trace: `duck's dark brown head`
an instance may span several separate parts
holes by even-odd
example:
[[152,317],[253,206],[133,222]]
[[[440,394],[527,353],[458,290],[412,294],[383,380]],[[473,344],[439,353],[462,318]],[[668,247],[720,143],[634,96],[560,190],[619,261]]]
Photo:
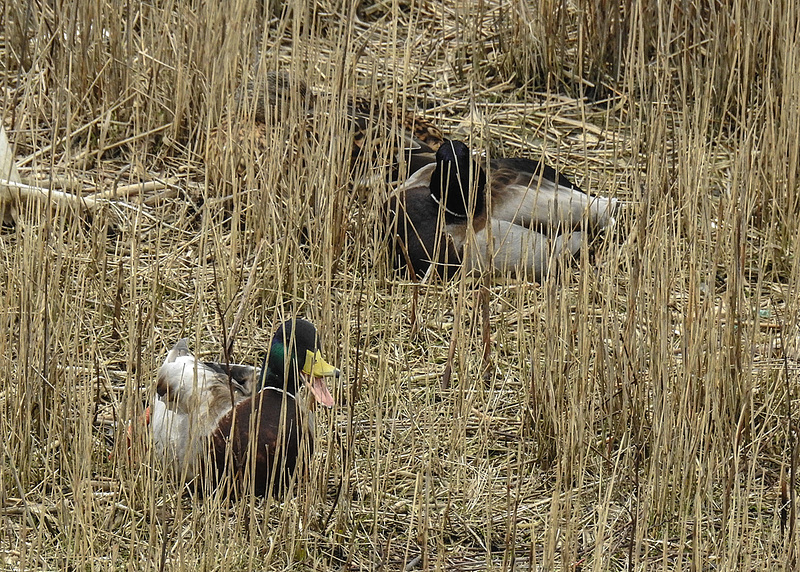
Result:
[[438,204],[445,209],[445,220],[453,223],[457,219],[466,219],[472,206],[474,216],[478,216],[485,211],[485,197],[486,175],[482,168],[472,160],[470,150],[464,143],[457,141],[445,140],[439,148],[436,154],[436,161],[437,165],[432,175],[430,185],[431,195]]

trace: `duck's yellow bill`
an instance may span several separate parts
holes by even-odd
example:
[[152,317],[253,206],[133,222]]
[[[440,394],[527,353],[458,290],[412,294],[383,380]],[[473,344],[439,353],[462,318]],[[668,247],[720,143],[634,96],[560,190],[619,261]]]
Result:
[[327,387],[324,378],[329,377],[337,377],[340,373],[338,369],[328,363],[323,359],[319,350],[315,352],[308,350],[305,363],[302,372],[311,378],[307,383],[312,394],[318,403],[327,407],[332,407],[334,404],[334,400]]
[[339,375],[339,370],[333,366],[329,364],[323,359],[319,350],[315,352],[307,350],[306,360],[302,371],[308,375],[315,377],[334,377]]

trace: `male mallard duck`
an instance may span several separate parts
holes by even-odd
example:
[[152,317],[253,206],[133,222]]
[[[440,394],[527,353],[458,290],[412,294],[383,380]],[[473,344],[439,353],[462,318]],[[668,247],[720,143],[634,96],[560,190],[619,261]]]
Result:
[[271,489],[277,494],[287,485],[295,470],[304,432],[308,432],[307,443],[309,454],[313,451],[313,411],[306,409],[296,393],[305,384],[317,403],[332,408],[334,401],[323,378],[339,376],[339,371],[322,359],[316,329],[310,322],[299,319],[285,321],[274,336],[269,354],[264,359],[258,393],[240,402],[222,418],[211,436],[214,456],[218,475],[231,470],[235,485],[251,482],[255,494],[264,495]]
[[[493,270],[531,275],[538,279],[547,271],[551,259],[563,253],[573,255],[579,250],[585,231],[604,228],[613,222],[617,199],[591,197],[552,168],[534,160],[518,158],[493,159],[489,163],[490,175],[472,158],[469,148],[462,142],[445,140],[436,153],[436,162],[423,167],[408,178],[388,204],[396,229],[395,266],[404,268],[409,262],[417,276],[425,275],[432,261],[439,265],[460,257],[468,270],[488,268],[490,257]],[[468,253],[464,253],[470,219],[475,236],[474,244]],[[445,272],[452,273],[451,266]]]
[[308,431],[309,450],[313,440],[313,415],[296,395],[304,384],[317,402],[327,407],[333,406],[334,402],[323,378],[338,375],[338,371],[321,358],[315,327],[308,321],[297,319],[284,322],[277,330],[261,370],[248,366],[201,362],[192,356],[184,339],[179,341],[169,353],[158,374],[158,397],[154,400],[149,416],[155,447],[188,480],[208,474],[216,484],[227,472],[237,485],[250,480],[255,494],[266,494],[274,468],[280,468],[271,488],[276,492],[282,489],[295,470],[303,431]]

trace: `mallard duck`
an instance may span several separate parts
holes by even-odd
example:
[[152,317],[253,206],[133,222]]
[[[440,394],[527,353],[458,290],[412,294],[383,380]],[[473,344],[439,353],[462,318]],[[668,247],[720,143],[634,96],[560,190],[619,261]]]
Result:
[[[261,369],[243,365],[230,365],[199,361],[190,352],[184,339],[179,341],[169,353],[159,372],[157,385],[158,393],[148,413],[156,452],[164,456],[186,481],[209,476],[216,485],[227,473],[237,489],[247,479],[257,495],[264,495],[269,489],[278,492],[284,488],[296,467],[302,436],[306,433],[310,451],[313,441],[313,413],[296,393],[305,385],[316,402],[329,408],[335,404],[324,378],[338,376],[338,370],[322,359],[315,326],[306,320],[296,319],[284,322],[276,332]],[[270,477],[276,475],[272,487]],[[281,469],[274,474],[273,467]]]
[[258,393],[238,403],[233,410],[223,416],[211,437],[217,473],[230,472],[236,485],[249,481],[256,495],[264,495],[270,490],[279,494],[293,477],[303,442],[303,433],[309,433],[306,439],[309,455],[313,450],[313,410],[305,407],[297,392],[303,386],[307,387],[315,402],[330,408],[335,404],[324,380],[328,377],[338,377],[339,371],[322,359],[315,327],[306,320],[286,321],[275,334],[269,354],[264,359]]
[[[552,168],[534,160],[519,158],[491,159],[489,178],[481,165],[473,159],[468,147],[462,142],[445,140],[436,153],[436,161],[420,169],[409,178],[389,201],[392,225],[396,228],[395,267],[410,265],[417,276],[425,275],[432,261],[439,265],[446,259],[460,258],[467,271],[489,268],[490,259],[493,271],[530,275],[539,279],[545,274],[552,260],[563,253],[573,255],[579,250],[586,232],[603,228],[612,223],[617,204],[616,199],[590,196]],[[470,220],[476,240],[468,252],[464,251]],[[451,267],[447,267],[445,274],[452,274]]]
[[[435,160],[435,153],[444,138],[442,134],[433,124],[414,113],[394,110],[391,105],[381,105],[363,97],[350,97],[347,103],[347,117],[353,138],[349,153],[351,170],[359,173],[363,180],[372,178],[363,172],[376,169],[383,165],[389,167],[389,181],[396,181]],[[314,141],[314,126],[317,122],[316,113],[327,114],[328,110],[321,107],[317,97],[301,79],[286,72],[270,71],[262,76],[264,80],[247,82],[239,92],[236,99],[253,121],[233,123],[226,119],[210,134],[212,157],[223,157],[225,148],[237,154],[240,169],[245,154],[252,151],[265,152],[271,139],[266,134],[267,125],[287,116],[291,109],[290,103],[296,100],[299,113],[307,118],[304,135]],[[390,148],[391,158],[380,156]],[[400,172],[400,164],[405,164],[405,172]],[[301,145],[301,139],[294,142]]]

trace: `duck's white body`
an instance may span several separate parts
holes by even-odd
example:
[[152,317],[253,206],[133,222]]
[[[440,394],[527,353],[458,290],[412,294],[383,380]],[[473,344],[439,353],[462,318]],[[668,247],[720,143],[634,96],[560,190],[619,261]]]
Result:
[[483,271],[491,267],[495,273],[533,276],[537,279],[547,275],[551,265],[562,256],[574,256],[580,249],[583,239],[583,232],[573,231],[551,237],[532,229],[502,220],[492,219],[486,227],[475,233],[474,245],[468,255],[464,256],[465,271]]
[[185,471],[187,481],[194,478],[200,470],[198,463],[202,453],[203,440],[199,434],[190,428],[193,424],[190,420],[190,415],[186,413],[179,413],[168,408],[163,399],[155,398],[150,406],[149,417],[149,425],[152,432],[154,449],[157,457],[163,460],[168,467],[180,474]]
[[618,201],[612,198],[590,196],[574,186],[567,186],[554,181],[526,173],[520,173],[521,182],[515,182],[493,190],[491,194],[491,203],[487,206],[491,220],[502,220],[523,227],[545,229],[551,234],[572,229],[578,229],[585,225],[594,229],[604,228],[614,223],[613,215],[616,210]]

